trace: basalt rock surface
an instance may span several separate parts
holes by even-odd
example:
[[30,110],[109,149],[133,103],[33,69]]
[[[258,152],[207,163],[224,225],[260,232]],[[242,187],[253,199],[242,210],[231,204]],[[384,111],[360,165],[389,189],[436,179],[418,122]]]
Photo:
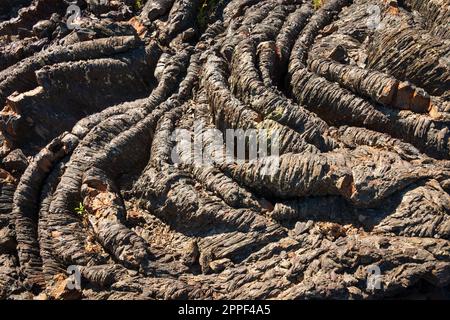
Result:
[[[77,0],[0,0],[0,299],[343,299],[450,298],[450,4],[449,0],[322,0],[222,0],[218,1],[154,0]],[[249,159],[253,142],[276,131],[279,135],[268,144],[278,146],[278,155],[260,153],[258,159]],[[256,140],[245,139],[243,155],[234,149],[225,135],[232,129],[257,131]],[[206,155],[199,164],[189,143],[200,140],[192,147]],[[80,286],[71,286],[70,269],[80,276]]]

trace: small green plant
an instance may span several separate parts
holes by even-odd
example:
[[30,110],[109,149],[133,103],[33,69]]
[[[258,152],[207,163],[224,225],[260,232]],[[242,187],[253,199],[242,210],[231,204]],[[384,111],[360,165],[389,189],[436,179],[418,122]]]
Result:
[[82,202],[80,202],[78,206],[79,207],[74,208],[75,212],[79,215],[81,216],[85,216],[86,215],[86,211],[84,206]]
[[143,5],[143,0],[135,0],[134,4],[134,8],[137,10],[138,10],[142,8],[144,4]]
[[321,0],[312,0],[313,4],[315,10],[317,10],[323,5],[323,1]]
[[284,109],[282,106],[280,106],[273,110],[269,116],[270,119],[278,121],[283,115],[285,110]]

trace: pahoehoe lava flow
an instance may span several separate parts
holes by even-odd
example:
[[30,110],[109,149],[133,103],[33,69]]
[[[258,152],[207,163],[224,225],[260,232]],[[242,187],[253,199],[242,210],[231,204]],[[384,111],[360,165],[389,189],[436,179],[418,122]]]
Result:
[[[0,299],[321,299],[450,298],[450,0],[144,0],[0,0]],[[212,131],[224,136],[228,129],[279,132],[278,169],[269,176],[263,171],[273,156],[241,161],[211,161],[206,165],[173,160],[174,133],[182,128],[186,142]],[[200,151],[230,150],[227,139],[218,147],[212,137],[202,140]],[[80,272],[81,287],[67,287],[69,266]],[[368,285],[368,269],[379,267],[381,281],[376,287]],[[180,159],[188,159],[190,150],[180,149]]]

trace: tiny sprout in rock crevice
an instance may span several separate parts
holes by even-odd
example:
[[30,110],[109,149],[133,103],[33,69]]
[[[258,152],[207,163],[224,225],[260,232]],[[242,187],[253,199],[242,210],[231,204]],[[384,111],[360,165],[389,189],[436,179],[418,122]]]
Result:
[[138,10],[142,9],[144,5],[143,2],[143,0],[135,0],[134,5],[135,9]]
[[81,216],[85,216],[87,213],[85,208],[82,202],[80,202],[78,206],[75,208],[74,209],[77,214]]
[[321,7],[322,7],[323,3],[323,0],[312,0],[314,9],[317,10]]

